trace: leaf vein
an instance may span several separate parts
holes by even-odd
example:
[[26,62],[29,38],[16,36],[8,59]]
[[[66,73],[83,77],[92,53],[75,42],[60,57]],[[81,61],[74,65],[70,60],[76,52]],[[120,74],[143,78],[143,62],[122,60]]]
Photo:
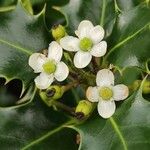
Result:
[[129,40],[133,38],[146,28],[150,25],[150,23],[147,24],[143,27],[137,31],[133,34],[127,37],[121,41],[117,44],[111,49],[110,50],[107,54],[105,58],[106,60],[108,56],[116,49],[121,46],[125,43],[129,41]]
[[4,44],[14,48],[23,52],[29,55],[33,54],[32,53],[31,50],[23,48],[18,45],[16,45],[12,43],[2,39],[0,39],[0,42]]
[[110,121],[114,129],[118,135],[123,145],[124,149],[124,150],[128,150],[126,142],[117,124],[113,118],[111,116]]

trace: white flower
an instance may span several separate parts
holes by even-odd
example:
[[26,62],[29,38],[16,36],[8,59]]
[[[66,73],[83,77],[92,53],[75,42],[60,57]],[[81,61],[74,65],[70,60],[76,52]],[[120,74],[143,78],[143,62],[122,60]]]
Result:
[[97,86],[95,87],[89,87],[86,92],[86,95],[89,101],[94,102],[98,102],[98,111],[99,115],[103,117],[103,118],[107,118],[111,117],[114,113],[116,108],[115,102],[113,101],[118,101],[126,99],[128,97],[129,93],[128,87],[123,84],[119,84],[114,86],[114,76],[112,72],[108,69],[101,69],[97,74],[96,78],[96,82]]
[[35,81],[36,86],[40,89],[45,89],[49,87],[55,79],[58,81],[62,81],[66,79],[69,73],[69,70],[67,66],[64,62],[61,61],[62,55],[63,52],[61,46],[56,42],[54,41],[49,44],[48,52],[48,56],[47,57],[44,55],[40,53],[35,53],[31,55],[29,59],[29,63],[30,67],[32,67],[35,73],[40,73],[40,75],[36,77],[34,81]]
[[78,30],[75,31],[75,33],[78,37],[78,38],[71,36],[67,36],[63,38],[60,40],[60,44],[65,50],[70,51],[77,52],[74,57],[74,65],[78,68],[83,68],[87,66],[90,62],[92,58],[92,56],[99,57],[104,56],[106,52],[107,48],[107,44],[105,41],[101,41],[104,37],[104,30],[100,25],[94,26],[93,25],[90,21],[86,20],[85,20],[81,22],[78,27]]

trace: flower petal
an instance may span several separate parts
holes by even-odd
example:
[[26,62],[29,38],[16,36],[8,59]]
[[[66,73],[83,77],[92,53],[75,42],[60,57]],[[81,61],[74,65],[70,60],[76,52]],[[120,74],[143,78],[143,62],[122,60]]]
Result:
[[43,70],[42,66],[46,61],[47,59],[45,55],[38,53],[33,53],[29,58],[29,62],[28,62],[30,67],[33,68],[34,72],[37,73],[42,72],[42,68]]
[[107,43],[104,41],[101,42],[93,46],[92,50],[90,52],[93,56],[98,57],[104,56],[106,52],[107,48]]
[[79,42],[80,42],[78,38],[71,36],[67,36],[63,37],[60,41],[60,45],[62,46],[62,48],[68,51],[74,51],[74,52],[79,50],[80,49],[79,46]]
[[66,79],[69,73],[69,70],[67,65],[63,62],[59,62],[57,65],[57,68],[54,74],[54,76],[58,81],[62,81]]
[[120,84],[113,87],[113,97],[115,101],[118,101],[123,100],[127,98],[129,94],[129,90],[128,87],[123,84]]
[[84,20],[79,24],[78,28],[79,29],[75,31],[75,34],[81,39],[85,37],[88,37],[89,31],[94,27],[92,23],[93,22],[91,22],[88,20]]
[[56,60],[54,61],[59,62],[60,61],[62,57],[63,51],[61,47],[57,42],[54,41],[49,44],[48,53],[48,58],[51,59]]
[[99,43],[104,37],[104,29],[99,25],[96,26],[89,31],[89,36],[90,38],[93,42],[95,44]]
[[114,113],[116,108],[115,102],[113,101],[106,101],[100,100],[98,104],[98,111],[99,115],[103,117],[103,118],[107,118],[111,117]]
[[79,51],[75,54],[74,59],[74,63],[75,67],[79,68],[83,68],[87,66],[90,62],[92,58],[92,55],[88,52]]
[[89,101],[94,102],[98,102],[99,100],[99,96],[97,87],[88,87],[87,91],[86,92],[86,96]]
[[96,78],[96,82],[98,86],[107,86],[114,85],[114,76],[112,72],[113,71],[111,71],[108,69],[103,69],[99,71],[98,72]]
[[46,89],[51,85],[54,80],[54,78],[53,74],[47,75],[49,74],[41,73],[40,75],[35,78],[35,80],[34,80],[37,87],[37,88],[42,89]]

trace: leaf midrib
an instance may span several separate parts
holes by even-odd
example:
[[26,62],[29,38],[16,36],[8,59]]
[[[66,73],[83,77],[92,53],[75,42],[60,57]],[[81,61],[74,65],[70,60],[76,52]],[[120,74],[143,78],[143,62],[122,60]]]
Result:
[[0,43],[2,43],[6,45],[14,48],[19,51],[20,51],[29,55],[33,54],[32,53],[30,49],[27,49],[15,44],[10,42],[11,41],[5,41],[7,40],[0,39]]
[[126,142],[124,137],[119,128],[117,124],[113,118],[114,117],[110,117],[110,119],[109,119],[112,125],[112,126],[116,132],[118,136],[119,137],[124,149],[124,150],[128,150]]
[[56,133],[60,131],[65,127],[68,125],[75,123],[74,122],[74,120],[71,120],[67,122],[58,127],[53,130],[50,131],[44,135],[37,139],[36,139],[22,148],[20,149],[22,150],[26,150],[34,145],[35,145],[46,139]]
[[148,23],[143,27],[138,30],[131,35],[128,36],[117,44],[111,49],[109,51],[105,57],[106,60],[110,54],[119,47],[122,46],[122,45],[135,37],[145,29],[150,25],[150,22]]

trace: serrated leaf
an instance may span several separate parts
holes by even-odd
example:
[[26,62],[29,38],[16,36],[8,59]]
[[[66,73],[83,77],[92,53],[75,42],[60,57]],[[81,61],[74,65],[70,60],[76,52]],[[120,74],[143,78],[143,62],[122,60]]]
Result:
[[106,31],[106,37],[109,36],[112,30],[115,20],[116,15],[114,1],[110,0],[88,0],[82,1],[84,0],[79,0],[73,1],[75,0],[70,0],[69,4],[68,4],[60,9],[60,10],[66,17],[68,24],[68,28],[71,33],[73,33],[78,26],[80,22],[81,21],[86,19],[92,21],[94,25],[98,24],[103,25]]
[[128,1],[120,0],[116,0],[116,3],[120,10],[122,11],[126,11],[130,10],[136,6],[146,1],[142,0],[126,0]]
[[96,115],[91,117],[88,121],[81,125],[74,127],[73,128],[79,132],[81,136],[81,144],[79,149],[82,150],[92,150],[94,147],[94,150],[130,150],[134,149],[139,150],[143,149],[144,150],[149,150],[150,145],[149,140],[150,142],[150,113],[149,115],[150,107],[150,103],[143,98],[142,95],[141,88],[140,90],[136,92],[123,103],[116,112],[110,119],[102,119],[100,116]]
[[22,81],[23,85],[23,91],[26,89],[29,84],[33,80],[35,76],[32,70],[29,66],[28,63],[28,59],[30,55],[34,52],[47,48],[50,41],[49,33],[47,31],[45,27],[44,18],[44,10],[38,15],[34,16],[29,14],[23,7],[20,1],[19,1],[17,5],[15,10],[3,13],[0,13],[0,21],[1,19],[0,28],[0,54],[1,52],[0,59],[0,76],[4,77],[8,81],[12,80],[13,79],[19,79]]
[[145,70],[145,64],[148,59],[149,59],[150,55],[149,50],[150,44],[149,40],[150,36],[150,31],[149,27],[150,23],[150,18],[149,16],[150,12],[150,8],[149,8],[145,5],[140,5],[127,12],[122,12],[124,13],[120,14],[114,29],[111,36],[108,40],[109,42],[108,44],[110,48],[110,50],[106,55],[107,60],[111,63],[120,67],[121,68],[131,66],[136,66],[141,67]]
[[76,150],[77,146],[75,142],[76,132],[75,132],[71,130],[65,129],[65,125],[69,123],[70,122],[69,118],[64,115],[63,112],[57,112],[53,110],[54,109],[48,107],[43,103],[39,97],[35,97],[34,101],[28,105],[25,106],[20,108],[10,109],[11,108],[0,109],[0,140],[1,150],[12,149],[10,150],[31,149],[40,149],[49,150],[47,149],[56,150],[64,149],[67,150],[71,150],[69,149]]

